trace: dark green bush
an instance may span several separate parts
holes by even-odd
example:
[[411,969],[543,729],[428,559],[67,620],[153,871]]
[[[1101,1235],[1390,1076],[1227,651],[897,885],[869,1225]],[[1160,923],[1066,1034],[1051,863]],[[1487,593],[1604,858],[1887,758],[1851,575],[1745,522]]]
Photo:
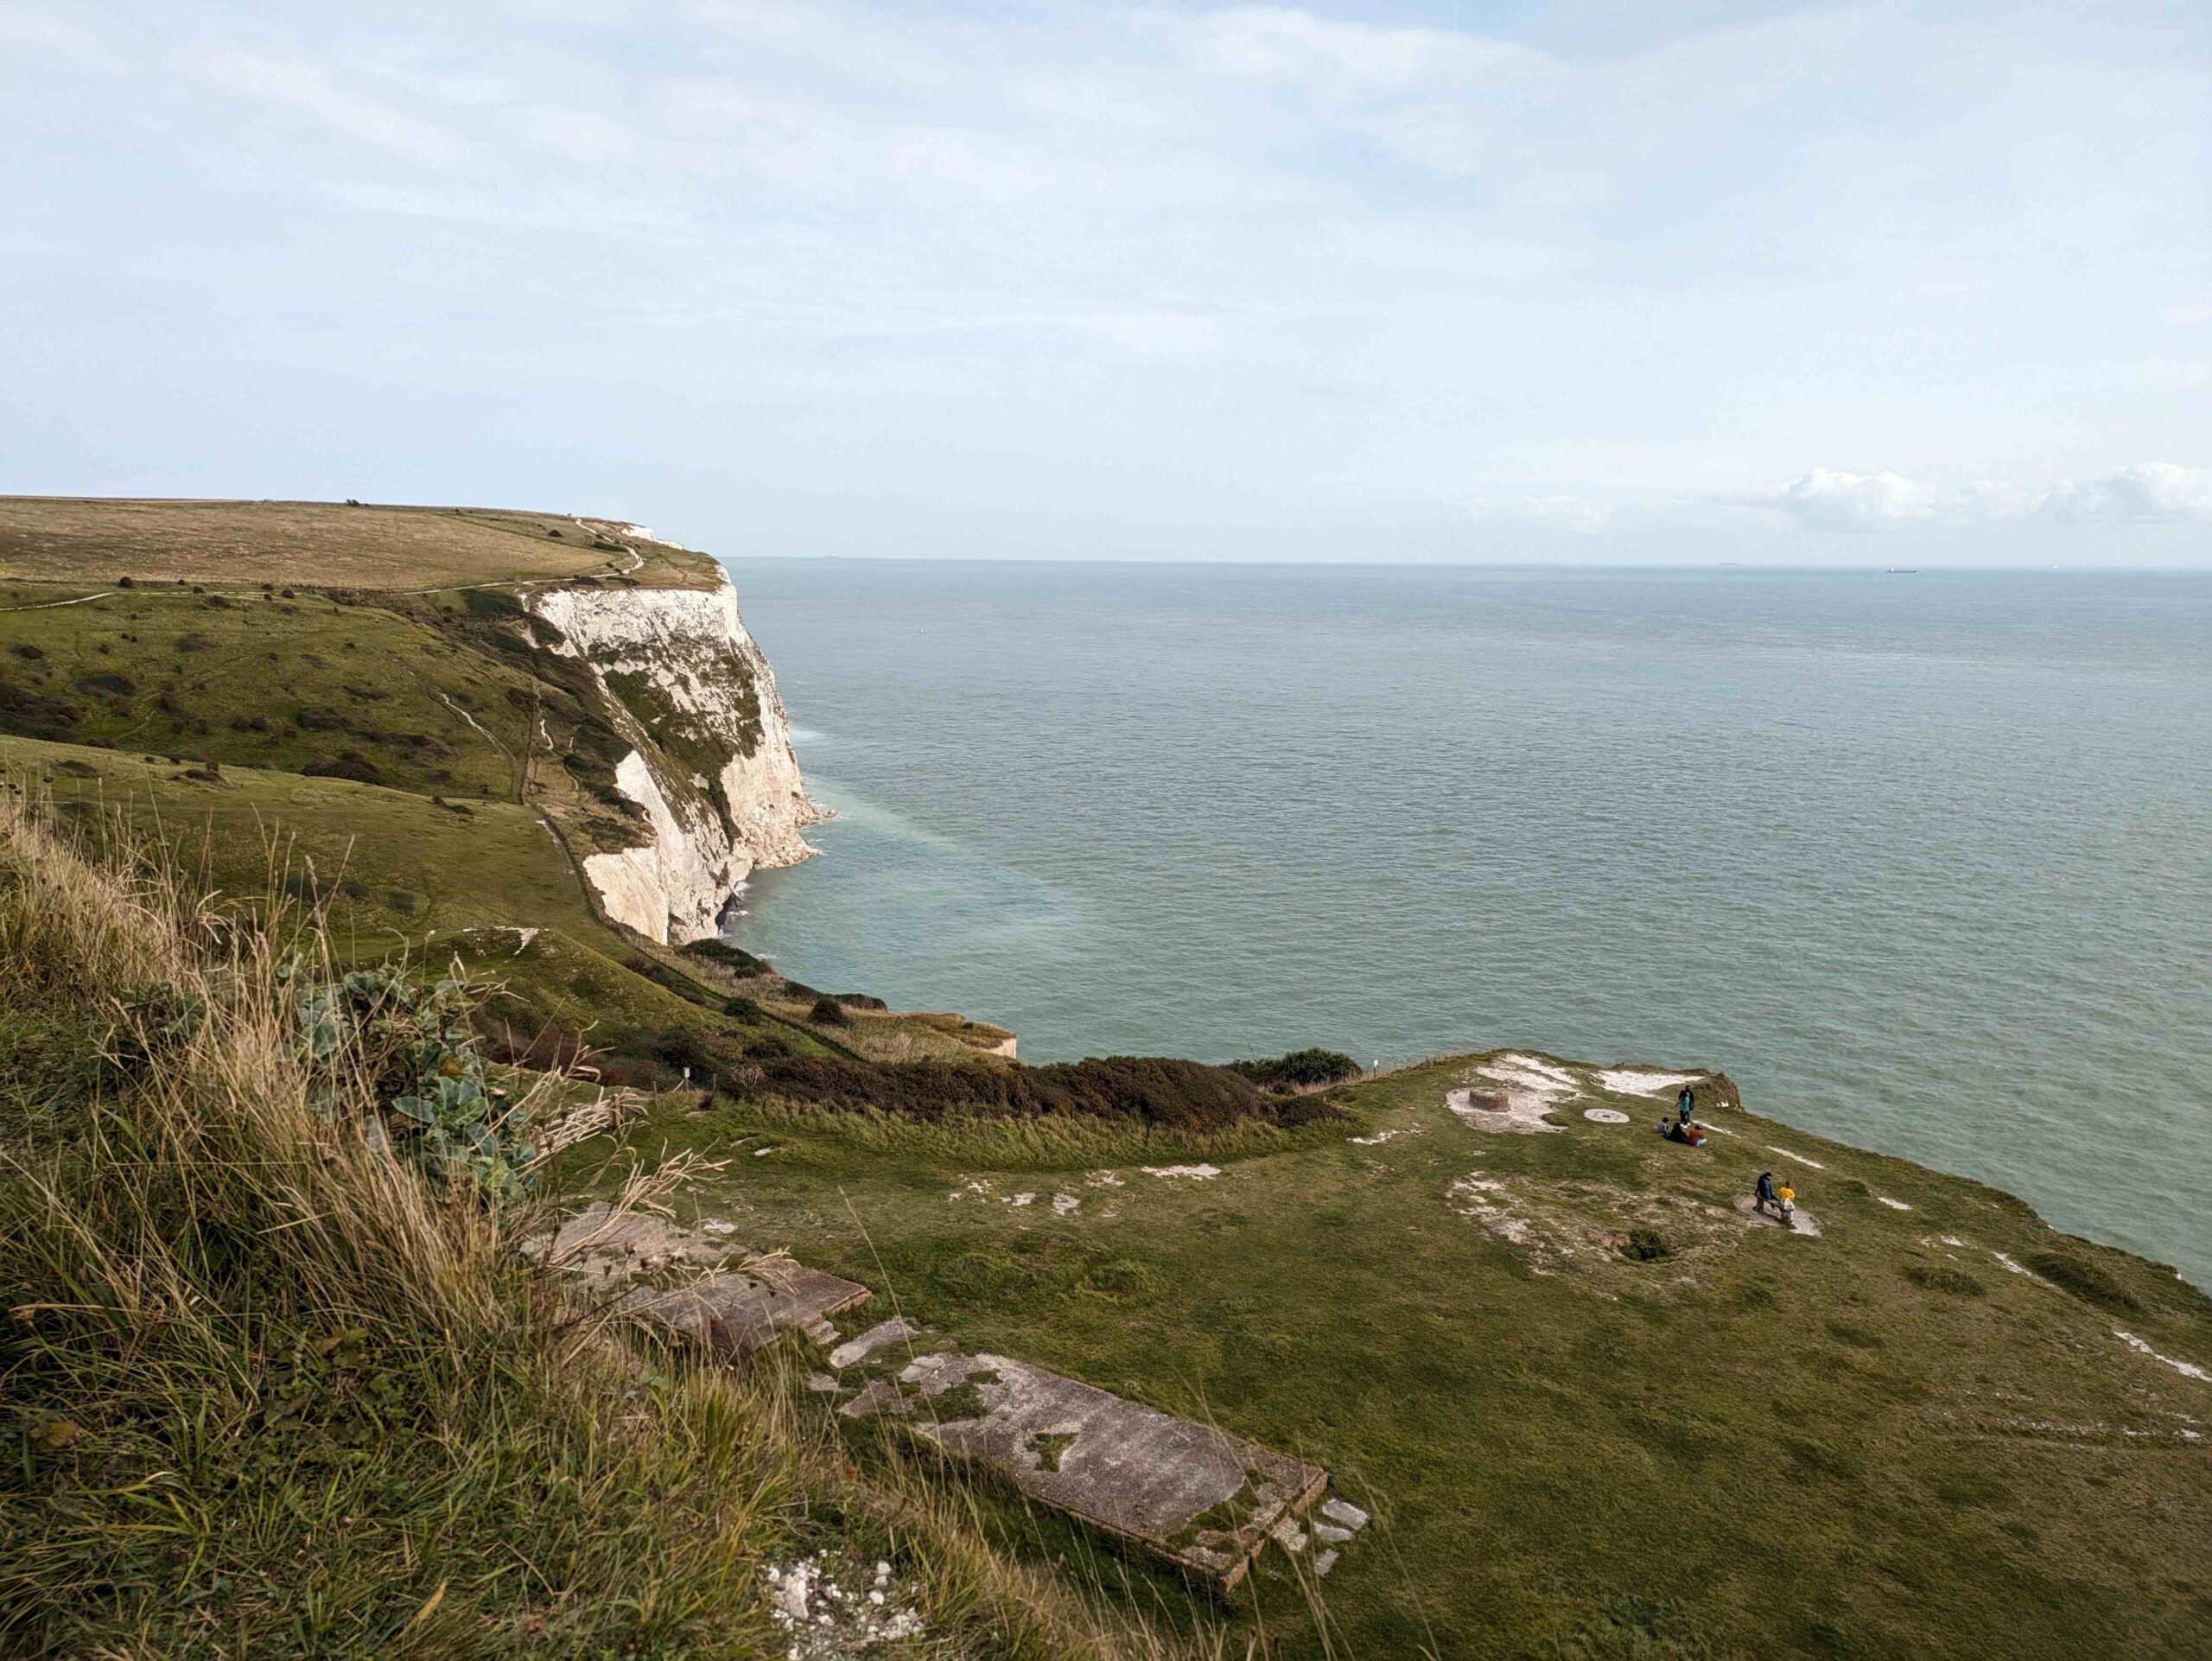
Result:
[[1310,1088],[1334,1084],[1354,1076],[1359,1072],[1358,1063],[1349,1055],[1317,1047],[1291,1053],[1278,1058],[1229,1062],[1229,1069],[1260,1085],[1269,1088]]
[[1904,1266],[1900,1272],[1911,1282],[1926,1289],[1943,1292],[1959,1296],[1979,1297],[1985,1295],[1985,1289],[1980,1282],[1961,1271],[1942,1265],[1911,1263]]
[[836,997],[824,995],[817,997],[810,1011],[809,1019],[817,1024],[839,1027],[851,1025],[851,1017],[842,1004]]
[[1655,1262],[1671,1257],[1671,1248],[1661,1234],[1649,1227],[1637,1227],[1630,1230],[1619,1250],[1624,1258],[1638,1262]]
[[2028,1267],[2077,1298],[2105,1309],[2139,1313],[2144,1307],[2140,1301],[2107,1276],[2101,1267],[2088,1260],[2058,1251],[2044,1251],[2027,1255],[2024,1260]]
[[741,978],[756,976],[769,971],[764,960],[717,939],[709,938],[687,944],[681,949],[687,955],[696,957],[715,964]]

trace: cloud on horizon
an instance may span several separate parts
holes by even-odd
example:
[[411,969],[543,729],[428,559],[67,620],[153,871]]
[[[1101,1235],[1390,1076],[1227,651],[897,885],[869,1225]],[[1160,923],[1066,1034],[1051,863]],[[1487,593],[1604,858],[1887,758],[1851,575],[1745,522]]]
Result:
[[[1562,559],[1675,557],[1700,537],[1751,557],[1811,558],[1825,536],[2049,536],[2100,557],[2212,558],[2203,467],[2212,457],[2212,23],[2137,0],[2082,14],[1967,0],[1933,16],[1906,7],[1467,10],[1432,1],[1063,7],[714,0],[639,11],[599,0],[247,9],[212,0],[0,0],[0,43],[15,71],[0,129],[16,163],[0,363],[41,394],[0,410],[9,488],[535,502],[683,525],[717,545],[800,552],[1425,559],[1529,544]],[[1808,466],[1836,456],[1883,457],[1878,471]]]

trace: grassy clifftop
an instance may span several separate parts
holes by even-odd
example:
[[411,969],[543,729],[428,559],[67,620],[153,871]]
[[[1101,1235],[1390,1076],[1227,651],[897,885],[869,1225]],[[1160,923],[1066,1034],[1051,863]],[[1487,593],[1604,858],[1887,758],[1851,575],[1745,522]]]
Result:
[[[52,504],[0,503],[0,1262],[16,1320],[0,1322],[0,1637],[50,1653],[780,1655],[753,1578],[764,1560],[824,1543],[899,1555],[951,1654],[1165,1654],[1142,1623],[1162,1620],[1213,1656],[2188,1656],[2212,1651],[2212,1306],[2164,1269],[2056,1233],[2009,1195],[1787,1129],[1700,1074],[1713,1140],[1694,1151],[1650,1134],[1672,1087],[1628,1071],[1486,1053],[1334,1087],[1325,1053],[1239,1072],[1145,1060],[1021,1069],[997,1029],[805,985],[714,941],[674,951],[601,922],[573,856],[636,830],[609,777],[653,703],[620,678],[607,694],[524,638],[517,584],[683,582],[696,555],[580,546],[557,517],[260,504]],[[330,971],[385,963],[427,980],[456,962],[480,981],[473,1041],[520,1095],[620,1095],[643,1116],[543,1167],[537,1197],[550,1212],[623,1189],[639,1160],[701,1159],[676,1210],[860,1281],[936,1336],[1050,1367],[1319,1463],[1376,1520],[1325,1581],[1273,1554],[1227,1605],[946,1470],[918,1473],[808,1391],[743,1391],[547,1314],[499,1225],[390,1185],[311,1110],[322,1087],[267,1021],[270,943],[289,941]],[[222,1016],[161,1072],[118,1078],[101,1053],[181,989]],[[1738,1209],[1762,1168],[1789,1174],[1821,1234],[1783,1232]],[[80,858],[23,805],[45,799],[60,826],[138,839],[119,869]],[[1070,1585],[1107,1593],[1110,1618],[1077,1609]],[[186,871],[192,906],[143,873]]]
[[622,571],[652,587],[712,586],[712,563],[680,549],[624,536],[644,560],[634,565],[616,540],[628,528],[618,521],[496,509],[293,502],[0,497],[0,576],[43,582],[110,585],[121,576],[147,582],[250,585],[264,582],[392,591],[525,581],[562,581]]

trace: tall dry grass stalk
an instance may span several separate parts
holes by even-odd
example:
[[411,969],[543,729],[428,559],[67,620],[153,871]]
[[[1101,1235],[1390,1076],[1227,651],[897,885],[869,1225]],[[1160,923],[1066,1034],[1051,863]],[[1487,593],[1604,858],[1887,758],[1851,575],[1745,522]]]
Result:
[[[303,1060],[283,961],[305,945],[312,975],[336,973],[310,917],[284,917],[276,885],[255,919],[217,912],[151,850],[104,834],[97,856],[22,792],[0,794],[0,1651],[108,1655],[757,1655],[782,1650],[760,1603],[761,1562],[843,1534],[910,1565],[944,1652],[1171,1661],[1197,1650],[996,1550],[958,1500],[918,1468],[861,1475],[820,1416],[803,1416],[773,1368],[742,1379],[688,1357],[649,1353],[576,1312],[516,1248],[544,1216],[486,1206],[464,1184],[442,1193],[385,1139],[367,1133],[375,1057],[346,1053],[317,1070]],[[137,1066],[60,1061],[19,1040],[31,1028],[68,1029],[137,1054]],[[632,1204],[659,1204],[668,1177],[633,1184]]]

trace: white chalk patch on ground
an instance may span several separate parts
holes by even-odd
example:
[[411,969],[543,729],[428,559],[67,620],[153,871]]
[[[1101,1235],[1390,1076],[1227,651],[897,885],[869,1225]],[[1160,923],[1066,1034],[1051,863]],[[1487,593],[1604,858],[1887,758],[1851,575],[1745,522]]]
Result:
[[2114,1335],[2136,1352],[2158,1361],[2187,1377],[2203,1382],[2212,1383],[2212,1371],[2196,1364],[2166,1356],[2158,1352],[2146,1341],[2126,1331],[2114,1328]]
[[1124,1186],[1126,1179],[1116,1172],[1109,1169],[1091,1173],[1085,1179],[1086,1186],[1096,1187],[1117,1187]]
[[1035,1192],[1020,1192],[1006,1198],[1002,1202],[1015,1207],[1026,1207],[1033,1204],[1037,1197]]
[[1795,1234],[1807,1238],[1820,1238],[1822,1231],[1817,1219],[1801,1207],[1793,1211],[1789,1222],[1786,1224],[1770,1212],[1760,1210],[1753,1196],[1740,1196],[1733,1203],[1737,1211],[1756,1224],[1778,1228],[1785,1228]]
[[1684,1085],[1695,1084],[1702,1075],[1674,1073],[1631,1068],[1599,1070],[1595,1076],[1605,1089],[1615,1093],[1656,1096],[1676,1093]]
[[1891,1209],[1902,1212],[1910,1212],[1913,1208],[1910,1204],[1885,1196],[1877,1196],[1878,1203]]
[[[1560,1131],[1565,1128],[1545,1121],[1543,1115],[1554,1098],[1517,1087],[1503,1092],[1504,1105],[1496,1109],[1482,1106],[1474,1099],[1478,1092],[1470,1087],[1448,1091],[1445,1104],[1464,1123],[1476,1129],[1491,1131],[1524,1133]],[[1484,1091],[1481,1095],[1495,1100],[1501,1092]]]
[[777,1150],[772,1146],[765,1146],[753,1151],[753,1157],[759,1158],[767,1156]]
[[1340,1556],[1340,1552],[1334,1548],[1322,1550],[1314,1560],[1314,1571],[1318,1576],[1325,1576],[1332,1571]]
[[1079,1197],[1063,1192],[1054,1193],[1051,1207],[1056,1216],[1065,1216],[1079,1211],[1082,1202]]
[[1313,1529],[1313,1535],[1323,1545],[1340,1545],[1348,1542],[1353,1537],[1353,1531],[1327,1523],[1316,1523]]
[[1365,1146],[1381,1145],[1400,1136],[1422,1134],[1423,1126],[1414,1125],[1395,1128],[1381,1131],[1371,1136],[1350,1138],[1351,1145]]
[[724,1236],[734,1233],[738,1225],[722,1219],[707,1219],[702,1225],[702,1229],[709,1233]]
[[989,1198],[992,1191],[990,1183],[982,1180],[970,1178],[963,1181],[963,1186],[947,1195],[948,1201],[956,1201],[969,1198]]
[[1527,1265],[1534,1274],[1547,1275],[1572,1251],[1541,1236],[1531,1219],[1519,1212],[1511,1191],[1505,1183],[1476,1172],[1453,1181],[1447,1189],[1446,1200],[1462,1217],[1478,1223],[1483,1229],[1526,1254]]
[[1776,1145],[1765,1144],[1767,1151],[1776,1154],[1796,1162],[1815,1169],[1826,1169],[1825,1164],[1801,1154]]
[[2006,1271],[2034,1279],[2041,1279],[2031,1270],[2004,1252],[1993,1250],[1992,1255]]
[[1160,1178],[1179,1178],[1201,1181],[1214,1179],[1221,1174],[1218,1167],[1210,1164],[1195,1164],[1152,1168],[1141,1168],[1145,1174]]
[[788,1661],[840,1661],[883,1646],[903,1644],[925,1635],[925,1620],[915,1607],[916,1588],[894,1582],[888,1562],[876,1562],[872,1575],[836,1551],[823,1551],[787,1565],[766,1564],[761,1571],[767,1588],[766,1611],[785,1641]]
[[1629,1117],[1626,1113],[1612,1109],[1599,1107],[1586,1110],[1583,1117],[1589,1121],[1610,1125],[1624,1124],[1629,1123]]
[[1946,1235],[1940,1238],[1942,1244],[1955,1248],[1965,1248],[1967,1244],[1963,1239],[1954,1236]]

